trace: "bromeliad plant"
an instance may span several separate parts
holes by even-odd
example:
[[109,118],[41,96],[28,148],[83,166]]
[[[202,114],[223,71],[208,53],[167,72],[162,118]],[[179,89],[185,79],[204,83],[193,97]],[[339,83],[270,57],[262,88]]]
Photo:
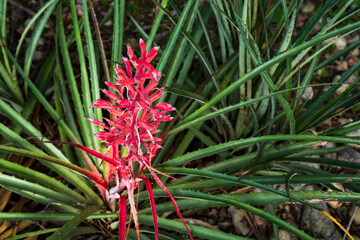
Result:
[[[104,130],[95,134],[101,141],[105,141],[109,155],[105,155],[80,145],[67,143],[80,148],[108,163],[106,185],[103,180],[91,178],[98,186],[113,186],[109,189],[105,189],[105,197],[111,209],[115,209],[115,199],[119,199],[119,239],[125,239],[126,219],[126,191],[131,208],[131,215],[133,216],[138,237],[140,239],[139,226],[134,198],[134,190],[139,187],[139,182],[143,181],[147,187],[153,215],[156,239],[159,239],[155,202],[150,182],[147,177],[142,174],[146,168],[151,174],[156,183],[168,194],[179,216],[192,239],[191,234],[184,221],[173,197],[155,173],[156,170],[151,167],[151,162],[161,145],[162,139],[154,135],[161,131],[157,128],[162,121],[169,121],[173,118],[166,113],[176,109],[166,102],[155,103],[162,95],[165,88],[157,88],[162,73],[154,68],[151,64],[158,52],[158,47],[154,47],[147,53],[144,40],[140,39],[141,59],[136,57],[130,45],[126,48],[129,59],[122,57],[125,67],[125,72],[118,64],[116,68],[116,81],[113,85],[110,81],[105,83],[110,90],[103,89],[104,93],[112,102],[101,99],[96,100],[90,107],[108,110],[111,119],[105,119],[105,123],[96,119],[87,119]],[[135,74],[133,74],[131,63],[135,70]],[[136,163],[138,163],[137,172],[135,172]]]
[[[48,240],[67,239],[80,235],[92,234],[95,239],[105,235],[91,219],[100,219],[108,224],[106,238],[110,238],[119,229],[110,221],[119,219],[120,239],[125,237],[126,208],[130,209],[129,219],[135,219],[134,228],[129,227],[129,239],[164,236],[170,239],[178,239],[180,233],[189,234],[181,222],[159,216],[165,212],[180,211],[234,206],[266,220],[269,224],[260,228],[278,238],[278,227],[294,234],[300,239],[322,238],[288,223],[276,215],[277,205],[297,202],[318,210],[324,210],[304,200],[329,198],[356,203],[360,198],[359,178],[354,171],[360,169],[360,164],[326,157],[331,153],[336,153],[360,141],[345,134],[360,130],[360,120],[332,128],[324,127],[323,122],[338,116],[345,112],[358,113],[360,94],[358,90],[360,62],[349,61],[349,70],[335,70],[334,62],[346,60],[349,53],[360,46],[360,42],[357,38],[343,50],[334,52],[330,47],[337,40],[332,37],[349,39],[360,29],[359,6],[353,8],[356,1],[327,0],[317,3],[313,13],[302,13],[304,1],[233,0],[185,1],[183,5],[171,0],[155,1],[151,9],[159,9],[149,31],[136,21],[140,18],[125,9],[134,1],[116,0],[99,23],[94,10],[103,2],[83,0],[79,3],[74,0],[65,1],[55,0],[44,1],[22,33],[18,42],[10,40],[6,30],[14,24],[9,24],[12,1],[2,0],[0,4],[0,134],[2,138],[0,148],[0,221],[19,221],[18,226],[27,226],[37,220],[45,220],[50,224],[30,232],[4,222],[0,229],[9,228],[8,232],[1,234],[0,238],[21,234],[17,238],[43,234],[52,234]],[[123,41],[127,36],[129,41],[127,15],[145,42],[140,42],[141,59],[137,59],[130,47],[122,69],[114,64],[121,62]],[[192,235],[204,239],[245,239],[232,233],[193,225],[190,229]],[[42,38],[56,43],[47,45],[50,53],[33,65],[34,55]],[[12,192],[24,197],[16,205],[16,213],[4,210]],[[291,191],[294,183],[313,184],[323,187],[317,191]],[[113,24],[112,48],[102,43],[101,32],[109,34],[109,17]],[[55,135],[48,137],[46,121],[42,125],[42,116],[38,115],[36,109],[52,120]],[[178,174],[183,182],[169,181],[162,175],[161,180],[154,174],[160,172],[167,174]],[[25,198],[37,203],[42,212],[21,205]],[[232,194],[242,187],[250,187],[264,190],[239,194]],[[103,91],[110,101],[101,100],[100,83],[105,79],[108,89]],[[314,98],[304,100],[304,91],[308,88],[316,89]],[[350,168],[349,174],[332,174],[333,167]],[[29,159],[38,159],[46,168],[39,169],[28,163]],[[331,183],[341,183],[351,195],[333,187]],[[168,197],[169,192],[175,198],[170,201],[157,201],[156,211],[154,204],[158,198]],[[151,176],[160,186],[152,189],[146,176]],[[169,122],[168,112],[173,110],[173,106],[177,109],[175,119]],[[329,83],[334,73],[342,76],[336,83]],[[56,9],[56,24],[47,24]],[[25,162],[15,162],[15,155],[23,155]],[[335,142],[336,146],[321,148],[325,142]],[[156,55],[159,60],[153,68],[151,61]],[[148,53],[152,45],[164,46],[163,50],[154,48]],[[286,191],[279,191],[276,186],[284,184]],[[93,188],[93,181],[98,186],[101,196]],[[104,212],[106,203],[112,211]],[[316,163],[320,169],[305,163]],[[144,187],[149,191],[134,192]],[[261,233],[255,231],[256,238],[261,238]],[[57,145],[55,141],[72,143]],[[348,225],[347,220],[343,218],[341,224]],[[59,227],[59,221],[69,221]],[[348,87],[340,94],[341,86]],[[231,190],[224,194],[223,187]],[[166,34],[166,38],[154,38]],[[328,188],[335,191],[324,193]],[[88,177],[92,182],[76,173]],[[53,28],[47,32],[47,25]]]

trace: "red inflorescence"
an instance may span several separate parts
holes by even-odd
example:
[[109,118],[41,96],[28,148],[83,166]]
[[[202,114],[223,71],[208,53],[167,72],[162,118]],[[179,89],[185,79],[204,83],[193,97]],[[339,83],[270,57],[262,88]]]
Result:
[[[124,233],[126,218],[126,206],[125,196],[120,194],[126,189],[131,209],[139,239],[139,229],[136,209],[133,195],[135,189],[140,181],[144,181],[149,193],[153,213],[156,236],[158,240],[157,218],[154,199],[152,194],[151,185],[148,179],[142,176],[142,172],[146,168],[150,171],[156,183],[167,192],[173,203],[177,212],[189,233],[192,239],[192,237],[182,218],[178,208],[172,196],[156,175],[151,166],[151,161],[154,157],[157,151],[161,146],[162,139],[154,135],[159,132],[158,125],[163,121],[169,121],[173,118],[166,113],[175,110],[169,103],[163,102],[154,106],[154,102],[159,99],[164,91],[164,88],[157,87],[162,74],[150,64],[158,52],[158,48],[154,47],[148,54],[146,51],[145,42],[140,38],[140,47],[142,59],[138,59],[129,45],[127,48],[127,54],[129,59],[122,57],[125,67],[125,71],[119,66],[116,67],[116,83],[105,82],[111,91],[103,90],[104,94],[111,100],[111,102],[99,99],[90,106],[107,110],[110,113],[111,119],[105,119],[105,123],[94,119],[87,119],[91,122],[103,128],[103,130],[95,134],[101,141],[105,141],[109,149],[118,154],[121,145],[123,152],[121,157],[117,154],[112,154],[111,158],[103,156],[102,160],[110,163],[107,182],[114,182],[115,186],[106,191],[106,197],[109,203],[114,203],[114,199],[120,199],[119,204],[119,239],[125,239]],[[134,173],[133,168],[136,161],[140,166],[138,172]],[[135,70],[135,74],[133,74],[131,64]]]

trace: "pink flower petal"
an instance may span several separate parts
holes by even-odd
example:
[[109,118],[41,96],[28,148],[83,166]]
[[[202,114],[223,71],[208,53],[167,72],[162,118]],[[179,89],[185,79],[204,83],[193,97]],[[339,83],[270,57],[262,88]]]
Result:
[[163,87],[159,89],[157,91],[151,95],[150,96],[150,101],[151,103],[157,100],[161,97],[163,93],[165,88]]
[[139,44],[141,52],[142,58],[145,59],[146,57],[146,46],[144,41],[142,41],[144,40],[140,38]]
[[95,101],[90,107],[101,108],[111,108],[114,106],[109,102],[105,100],[99,99]]
[[146,58],[146,62],[150,63],[155,57],[158,53],[158,51],[159,47],[153,47],[149,53],[147,54]]
[[119,96],[110,91],[109,91],[105,89],[102,90],[107,97],[114,101],[115,101],[119,100]]
[[115,91],[120,95],[121,95],[121,93],[118,86],[116,86],[110,82],[106,81],[105,80],[105,84],[110,88]]
[[98,120],[90,118],[87,118],[87,120],[91,122],[96,125],[97,125],[106,129],[109,129],[108,126],[104,123]]
[[170,104],[166,102],[161,102],[163,103],[160,103],[154,107],[153,108],[163,111],[172,111],[176,109]]
[[122,58],[122,59],[124,63],[126,68],[127,76],[130,78],[132,78],[132,72],[129,60],[127,58],[123,57]]

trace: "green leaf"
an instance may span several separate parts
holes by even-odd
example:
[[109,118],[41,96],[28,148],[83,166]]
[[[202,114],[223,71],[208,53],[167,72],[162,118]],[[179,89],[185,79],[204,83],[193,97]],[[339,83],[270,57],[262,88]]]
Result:
[[29,76],[30,71],[34,54],[36,49],[39,42],[40,37],[50,16],[51,15],[59,0],[56,0],[46,10],[43,16],[37,22],[32,33],[32,35],[28,44],[25,54],[24,67],[24,71],[27,76]]
[[111,65],[111,82],[114,83],[116,74],[115,71],[116,64],[119,63],[122,55],[123,35],[124,18],[125,12],[125,0],[115,0],[114,3],[114,19],[113,36],[112,40],[113,40],[112,50]]
[[[88,203],[90,202],[81,195],[55,179],[44,174],[26,167],[10,162],[0,158],[0,169],[4,171],[15,175],[16,176],[24,178],[43,185],[68,197],[80,203]],[[6,147],[0,146],[0,151],[6,151]]]
[[83,104],[81,100],[80,95],[77,84],[74,74],[68,49],[66,42],[65,31],[63,23],[62,14],[62,5],[58,4],[56,13],[57,21],[57,29],[59,29],[58,34],[61,52],[65,69],[69,82],[69,86],[71,93],[74,105],[75,110],[80,127],[82,136],[86,146],[93,147],[92,142],[92,136],[90,136],[90,132],[88,130],[92,124],[86,121],[86,117],[84,113]]
[[347,143],[360,144],[360,140],[342,137],[321,136],[305,135],[272,135],[274,136],[269,136],[255,137],[233,141],[228,142],[191,152],[181,156],[177,157],[166,162],[161,165],[164,166],[177,166],[188,162],[192,160],[211,155],[220,152],[235,148],[242,146],[246,146],[258,143],[274,141],[325,141],[343,143]]
[[215,104],[220,101],[234,91],[240,86],[248,80],[253,78],[272,66],[272,65],[282,61],[299,52],[327,39],[346,32],[351,31],[360,27],[360,22],[356,22],[334,30],[330,32],[316,37],[293,48],[282,54],[275,57],[253,69],[252,71],[248,73],[223,90],[205,104],[200,108],[194,112],[184,119],[184,123],[185,122],[192,120],[200,116],[204,112],[210,108]]
[[[84,181],[84,179],[82,179],[75,174],[70,171],[69,169],[50,162],[42,161],[42,165],[43,164],[56,172],[65,179],[75,186],[81,191],[91,198],[93,202],[95,202],[102,206],[102,201],[96,193],[92,191],[92,190]],[[0,123],[0,134],[19,147],[36,153],[43,154],[43,151],[28,142],[17,134],[12,131]],[[62,160],[69,162],[69,160],[56,148],[51,144],[43,144],[44,149],[48,150],[52,154]],[[30,123],[26,121],[23,122],[27,128],[24,128],[28,130],[28,134],[32,136],[42,136],[38,131],[34,129]],[[21,117],[17,117],[17,120],[21,120]],[[0,104],[0,106],[4,106],[4,104]]]
[[0,184],[6,188],[9,187],[16,188],[35,193],[53,200],[56,202],[67,204],[76,204],[77,202],[67,196],[52,189],[42,186],[38,184],[19,179],[5,174],[0,173]]
[[[249,238],[242,237],[233,235],[233,234],[226,233],[216,230],[209,229],[204,227],[197,226],[192,224],[187,224],[188,227],[192,235],[203,239],[226,240],[230,239],[239,240],[249,240]],[[183,224],[182,223],[177,221],[164,218],[158,217],[158,224],[160,228],[163,228],[167,230],[171,230],[179,232],[186,234],[187,232]],[[146,215],[138,215],[139,221],[144,224],[146,225],[153,226],[153,221],[152,216]]]
[[79,214],[74,217],[69,221],[66,223],[61,227],[47,239],[50,240],[56,240],[67,239],[67,235],[90,215],[99,210],[99,207],[97,206],[90,206],[84,210]]

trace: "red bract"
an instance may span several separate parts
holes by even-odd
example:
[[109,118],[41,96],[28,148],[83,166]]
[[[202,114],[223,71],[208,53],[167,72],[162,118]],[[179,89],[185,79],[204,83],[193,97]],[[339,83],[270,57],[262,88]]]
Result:
[[[125,236],[126,210],[126,196],[120,194],[127,189],[127,195],[131,208],[131,212],[133,216],[138,236],[140,238],[138,221],[134,198],[134,189],[137,189],[139,181],[144,181],[149,193],[149,197],[154,218],[154,222],[156,237],[158,240],[157,218],[154,198],[149,180],[142,176],[143,169],[147,168],[155,181],[169,195],[180,218],[184,224],[192,240],[192,237],[171,194],[157,176],[151,166],[151,161],[155,156],[157,151],[161,146],[162,139],[154,135],[159,132],[158,127],[161,121],[169,121],[173,118],[166,113],[175,110],[169,103],[163,102],[154,106],[154,102],[159,99],[164,91],[164,88],[157,88],[160,79],[162,74],[150,64],[158,52],[158,48],[153,48],[148,54],[146,51],[145,42],[140,39],[141,60],[137,58],[129,45],[127,48],[127,54],[130,59],[123,58],[125,70],[118,66],[116,68],[116,83],[105,82],[110,90],[103,90],[104,94],[111,100],[111,102],[99,99],[90,106],[106,110],[110,113],[111,119],[105,119],[105,122],[92,119],[87,119],[91,122],[103,128],[103,130],[95,134],[100,140],[105,141],[111,154],[107,156],[88,149],[82,148],[89,153],[110,164],[107,176],[108,176],[107,183],[114,182],[114,187],[106,190],[106,198],[111,208],[115,207],[115,203],[114,199],[119,199],[119,238],[124,240]],[[134,173],[133,167],[135,162],[138,162],[140,166],[138,172]],[[119,157],[119,146],[122,146],[122,157]],[[136,69],[133,74],[131,65]]]

